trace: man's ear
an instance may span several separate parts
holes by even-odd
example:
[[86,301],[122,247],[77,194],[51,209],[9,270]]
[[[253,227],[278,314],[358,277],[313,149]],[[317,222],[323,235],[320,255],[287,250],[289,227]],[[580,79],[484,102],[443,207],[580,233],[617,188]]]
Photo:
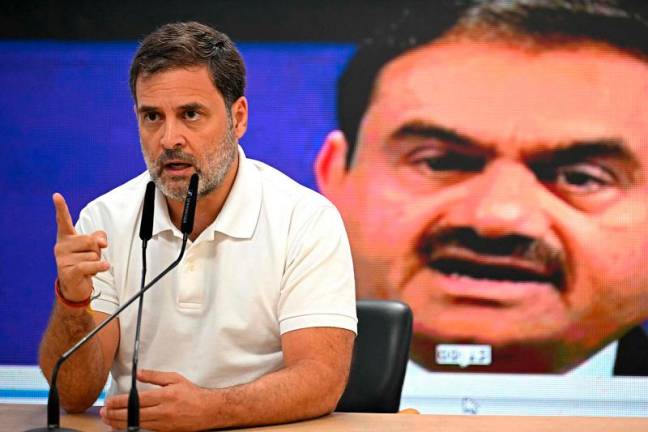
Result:
[[242,96],[234,102],[231,107],[231,111],[233,126],[236,135],[239,140],[245,133],[247,129],[248,119],[248,106],[247,99],[243,96]]
[[335,197],[339,192],[347,173],[346,166],[346,157],[348,149],[348,144],[342,131],[336,130],[329,133],[315,160],[314,167],[317,185],[321,193],[333,201]]

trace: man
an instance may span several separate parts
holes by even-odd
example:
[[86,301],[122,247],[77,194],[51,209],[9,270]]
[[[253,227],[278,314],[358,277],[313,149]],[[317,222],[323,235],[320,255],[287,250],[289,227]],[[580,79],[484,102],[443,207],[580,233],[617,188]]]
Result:
[[555,373],[582,372],[598,375],[648,375],[648,341],[640,324],[648,318],[648,272],[644,261],[648,251],[648,105],[644,102],[648,83],[648,16],[644,2],[614,1],[487,0],[468,2],[435,1],[406,13],[384,34],[361,45],[339,81],[338,110],[341,131],[331,132],[314,164],[319,188],[341,210],[352,246],[359,297],[401,299],[411,306],[415,317],[411,359],[429,371],[451,371]]
[[[54,194],[58,231],[55,253],[58,272],[56,305],[41,345],[40,365],[48,379],[56,358],[138,290],[141,270],[141,243],[136,234],[144,189],[151,177],[157,186],[153,237],[148,248],[149,275],[156,275],[177,256],[181,244],[180,219],[190,176],[197,172],[200,182],[194,229],[183,262],[144,297],[140,360],[140,419],[142,428],[160,430],[193,430],[285,422],[323,415],[333,410],[346,384],[356,325],[351,256],[341,218],[331,203],[266,165],[247,159],[237,143],[247,128],[248,104],[244,96],[245,70],[241,56],[227,36],[197,22],[165,25],[144,39],[132,62],[130,78],[142,148],[148,171],[87,205],[74,226],[62,195]],[[68,412],[82,412],[95,401],[111,370],[114,385],[101,413],[104,422],[116,428],[125,428],[136,313],[133,307],[111,323],[62,367],[59,382],[62,403]],[[85,309],[95,292],[91,310]]]

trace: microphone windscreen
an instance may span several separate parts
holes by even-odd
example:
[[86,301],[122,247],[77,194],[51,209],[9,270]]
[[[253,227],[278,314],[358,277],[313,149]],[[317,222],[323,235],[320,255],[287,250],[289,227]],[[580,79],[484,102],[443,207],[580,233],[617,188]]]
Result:
[[141,240],[146,241],[150,240],[152,236],[154,213],[155,185],[153,181],[149,181],[147,185],[145,194],[139,235]]
[[194,173],[191,177],[185,202],[183,214],[182,218],[181,231],[184,234],[191,234],[193,229],[195,213],[198,191],[198,174]]

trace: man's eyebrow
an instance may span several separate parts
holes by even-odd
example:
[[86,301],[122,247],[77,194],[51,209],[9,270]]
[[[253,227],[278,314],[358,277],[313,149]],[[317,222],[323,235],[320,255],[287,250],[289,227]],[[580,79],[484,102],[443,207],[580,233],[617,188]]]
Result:
[[390,138],[395,139],[412,137],[413,138],[431,138],[461,146],[468,146],[481,147],[476,141],[466,136],[444,127],[418,121],[414,121],[403,125],[396,130],[391,134]]
[[142,105],[138,107],[137,112],[140,113],[145,113],[154,112],[158,110],[158,108],[151,106],[146,105]]
[[197,102],[192,102],[180,106],[179,109],[182,111],[197,111],[205,109],[205,105],[202,104]]
[[[205,105],[197,102],[192,102],[179,106],[177,110],[184,111],[196,111],[205,109]],[[159,108],[153,106],[143,105],[137,108],[137,112],[141,113],[158,112]]]
[[564,146],[558,148],[536,152],[528,155],[527,159],[535,162],[556,164],[560,165],[578,163],[589,159],[604,157],[618,159],[636,166],[640,165],[639,160],[635,154],[630,150],[623,139],[617,138],[601,138],[592,140],[579,140],[571,142]]

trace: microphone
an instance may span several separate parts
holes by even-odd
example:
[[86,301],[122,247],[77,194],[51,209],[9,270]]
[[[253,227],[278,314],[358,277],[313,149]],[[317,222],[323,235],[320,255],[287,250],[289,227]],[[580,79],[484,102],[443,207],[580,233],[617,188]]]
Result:
[[[143,305],[143,294],[139,299],[133,357],[132,366],[131,388],[128,401],[128,431],[139,431],[139,399],[136,380],[140,341],[140,337],[141,321]],[[142,269],[140,290],[144,288],[147,268],[146,251],[148,241],[152,238],[154,215],[155,185],[153,181],[149,181],[146,188],[141,221],[139,236],[142,241]]]
[[154,216],[155,187],[154,181],[149,181],[147,184],[144,200],[139,236],[145,245],[147,241],[151,239],[152,235]]
[[[188,237],[190,233],[183,229],[183,238],[180,253],[176,260],[172,263],[139,291],[131,297],[114,312],[73,346],[61,355],[53,368],[47,407],[47,426],[42,428],[31,429],[25,432],[46,432],[50,431],[69,432],[80,432],[73,429],[60,427],[60,410],[57,383],[58,372],[63,362],[68,358],[109,323],[113,320],[125,309],[142,295],[168,273],[179,264],[184,254]],[[197,174],[193,174],[190,183],[189,189],[185,203],[182,220],[184,229],[193,229],[193,220],[189,220],[185,212],[189,209],[193,208],[194,213],[196,204],[198,179]]]
[[198,192],[198,174],[194,173],[191,177],[185,202],[181,226],[181,231],[183,234],[190,235],[193,230],[195,216],[195,212]]

